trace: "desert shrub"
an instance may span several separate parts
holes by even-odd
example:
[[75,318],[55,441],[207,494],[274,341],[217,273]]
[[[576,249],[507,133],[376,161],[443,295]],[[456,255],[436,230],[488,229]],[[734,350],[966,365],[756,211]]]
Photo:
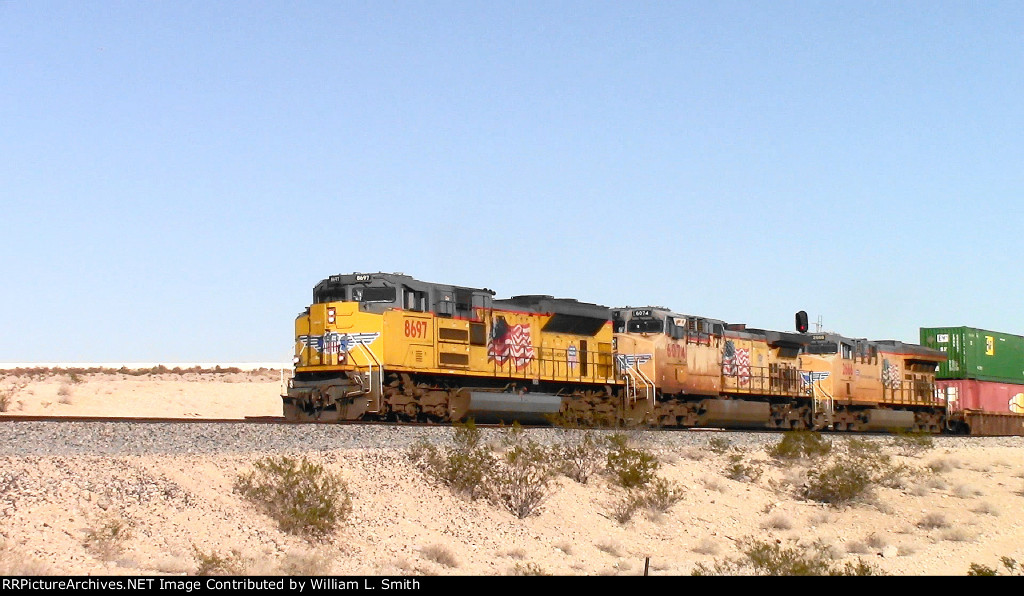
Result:
[[893,441],[895,445],[900,451],[902,455],[910,457],[917,456],[923,452],[934,447],[934,441],[932,435],[928,433],[901,430],[896,432]]
[[987,502],[983,502],[976,506],[972,511],[976,513],[989,515],[996,516],[1000,516],[1000,509],[996,506],[991,503]]
[[763,474],[763,469],[758,465],[754,463],[747,463],[745,455],[738,453],[729,455],[729,460],[724,471],[724,475],[729,479],[742,482],[757,482]]
[[225,556],[215,551],[204,552],[193,544],[193,555],[197,564],[195,575],[200,576],[232,576],[247,575],[251,563],[238,549],[233,549]]
[[884,454],[882,445],[876,442],[858,438],[850,438],[847,443],[847,453],[849,457],[858,458],[888,458],[889,456]]
[[945,528],[949,527],[949,523],[945,517],[945,516],[940,513],[929,513],[922,518],[917,524],[920,528],[928,529]]
[[639,510],[644,509],[657,513],[664,513],[683,498],[683,489],[679,485],[660,477],[655,479],[643,487],[634,489],[627,489],[625,497],[614,502],[610,511],[612,518],[621,524],[627,523]]
[[[1009,557],[1003,556],[1000,561],[1006,575],[1019,576],[1024,576],[1024,563],[1020,563],[1014,559]],[[971,563],[967,575],[972,576],[996,576],[1001,575],[999,569],[975,563]]]
[[11,383],[6,387],[0,390],[0,412],[7,412],[13,404],[18,393],[19,393],[27,386],[27,382],[17,382],[15,383]]
[[520,439],[519,443],[504,454],[502,465],[494,466],[492,475],[486,479],[489,485],[489,494],[492,500],[503,506],[519,518],[524,518],[535,512],[547,496],[555,473],[548,452],[543,446],[529,439]]
[[447,546],[439,544],[433,544],[421,548],[420,551],[424,558],[444,566],[452,568],[458,567],[459,563],[453,552]]
[[624,499],[616,500],[613,504],[610,512],[613,519],[621,524],[625,524],[632,519],[635,514],[642,506],[642,500],[633,491],[629,491]]
[[691,549],[695,553],[707,555],[715,555],[719,553],[721,549],[720,544],[713,539],[705,537],[699,544]]
[[836,463],[823,468],[809,471],[807,477],[807,481],[802,490],[803,498],[833,505],[842,505],[862,498],[868,495],[874,484],[874,474],[872,469],[861,460],[851,460],[847,462]]
[[653,480],[657,469],[660,465],[655,455],[644,450],[628,446],[628,438],[620,434],[615,434],[608,438],[609,448],[606,459],[606,467],[609,473],[618,485],[624,488],[632,488],[644,486]]
[[453,446],[449,449],[440,448],[421,440],[409,449],[409,458],[434,479],[449,487],[453,492],[471,498],[485,497],[521,518],[527,517],[536,511],[548,495],[557,470],[551,451],[525,436],[521,428],[516,425],[498,441],[507,449],[499,458],[481,440],[480,432],[471,421],[454,427]]
[[[470,450],[480,446],[482,438],[480,429],[475,424],[474,420],[470,419],[463,423],[457,423],[453,425],[453,441],[457,450]],[[521,432],[521,427],[518,432]]]
[[921,470],[905,464],[894,464],[889,462],[878,465],[876,477],[878,483],[883,486],[890,488],[905,488],[913,482],[920,481],[921,474]]
[[111,514],[100,519],[98,528],[88,528],[85,533],[84,546],[102,559],[107,561],[112,560],[123,551],[124,544],[132,535],[131,527],[128,521],[115,515]]
[[623,556],[624,554],[622,545],[615,541],[609,540],[604,540],[595,544],[595,547],[613,557],[619,558]]
[[441,449],[424,440],[415,443],[409,450],[410,459],[429,476],[447,486],[454,492],[472,499],[487,495],[487,482],[492,476],[497,460],[488,447],[482,444],[480,432],[471,419],[468,423],[455,425],[453,429],[453,447],[449,449]]
[[288,552],[279,565],[279,574],[291,576],[322,576],[329,575],[331,570],[331,562],[328,557],[320,553],[304,552]]
[[953,542],[968,542],[974,540],[974,535],[969,530],[959,527],[947,528],[940,533],[940,538],[943,540]]
[[708,449],[717,454],[722,454],[729,450],[732,446],[732,442],[727,439],[719,437],[713,437],[708,440]]
[[[499,442],[502,448],[510,448],[519,444],[525,437],[524,429],[518,421],[514,421],[510,427],[507,427],[500,437]],[[473,425],[473,431],[471,431],[475,436],[472,444],[478,444],[480,440],[479,430]],[[473,423],[470,420],[465,427]]]
[[763,522],[763,527],[767,529],[787,530],[792,529],[793,525],[792,519],[780,512],[776,512]]
[[869,496],[876,485],[896,488],[905,486],[908,477],[914,477],[920,475],[920,470],[904,464],[894,464],[890,455],[883,452],[880,443],[854,438],[847,443],[847,460],[809,471],[807,482],[802,488],[804,498],[834,505],[843,505]]
[[579,441],[570,443],[565,443],[555,448],[557,460],[561,462],[559,468],[562,474],[581,484],[586,484],[590,476],[598,471],[601,466],[603,453],[591,433],[585,433]]
[[967,576],[998,576],[999,573],[998,569],[971,562]]
[[927,467],[934,473],[945,473],[959,467],[959,462],[954,459],[944,458],[939,458],[931,461],[927,463]]
[[534,562],[529,562],[525,563],[516,563],[513,569],[513,575],[520,576],[546,576],[551,575],[544,571],[540,565]]
[[831,441],[825,440],[817,431],[796,430],[785,432],[780,442],[768,449],[769,455],[775,458],[784,459],[812,458],[827,455],[832,449]]
[[683,489],[679,485],[660,477],[652,481],[641,495],[644,506],[653,511],[664,513],[668,511],[672,506],[683,498]]
[[798,546],[788,547],[775,542],[750,539],[741,543],[742,557],[717,561],[710,567],[698,562],[691,575],[754,575],[769,576],[878,575],[882,573],[879,569],[859,559],[857,563],[847,563],[840,567],[834,566],[828,553],[824,552],[819,544],[804,548]]
[[344,521],[352,509],[351,497],[347,485],[343,479],[328,472],[320,465],[306,460],[283,456],[278,458],[268,457],[258,460],[253,471],[239,475],[233,489],[255,504],[271,517],[276,520],[283,531],[309,537],[321,537],[330,533],[338,523]]
[[957,498],[966,499],[977,496],[982,496],[984,493],[976,487],[971,485],[962,484],[955,487],[953,493]]

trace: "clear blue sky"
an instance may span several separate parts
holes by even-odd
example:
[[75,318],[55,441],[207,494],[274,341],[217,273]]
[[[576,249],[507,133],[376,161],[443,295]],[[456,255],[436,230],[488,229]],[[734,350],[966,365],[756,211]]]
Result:
[[1020,2],[380,2],[61,2],[0,0],[0,259],[0,361],[285,361],[291,356],[293,317],[309,303],[313,284],[332,273],[400,271],[428,281],[494,288],[500,297],[539,292],[613,306],[653,304],[754,326],[789,330],[799,308],[844,335],[917,341],[919,326],[971,325],[1024,335],[1021,271],[1024,175],[1024,5]]

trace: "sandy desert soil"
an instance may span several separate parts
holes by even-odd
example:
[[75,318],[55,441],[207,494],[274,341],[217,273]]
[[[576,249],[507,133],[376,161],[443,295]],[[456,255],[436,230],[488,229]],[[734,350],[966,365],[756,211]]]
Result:
[[[627,575],[643,573],[645,557],[650,557],[650,574],[687,575],[698,565],[737,556],[741,541],[753,536],[786,545],[819,543],[839,563],[863,559],[886,573],[906,575],[965,575],[972,562],[998,568],[1000,556],[1024,560],[1024,439],[936,438],[931,446],[913,452],[886,438],[875,438],[897,462],[914,470],[896,488],[878,487],[870,501],[838,508],[802,500],[794,486],[807,464],[779,464],[768,457],[763,444],[777,442],[779,435],[758,435],[750,447],[740,433],[686,432],[675,433],[632,432],[633,441],[660,457],[659,475],[678,486],[683,498],[665,513],[640,512],[623,524],[614,519],[613,510],[627,495],[608,478],[596,475],[585,485],[560,477],[538,514],[522,519],[485,500],[467,500],[432,482],[410,462],[406,448],[323,449],[311,444],[305,455],[344,477],[353,496],[353,514],[326,539],[313,542],[288,534],[231,489],[237,475],[267,453],[139,454],[104,456],[69,452],[65,455],[19,455],[9,438],[0,439],[0,544],[0,574],[192,574],[198,569],[197,553],[217,554],[237,562],[240,573],[261,574],[415,575],[420,574],[495,575],[529,571],[563,575]],[[279,372],[219,375],[93,375],[0,380],[2,388],[23,381],[7,412],[30,414],[231,417],[280,415]],[[730,456],[742,448],[745,459],[764,471],[757,481],[736,481],[725,476]],[[106,548],[95,537],[112,526],[125,531]],[[712,438],[733,447],[720,455],[709,449]],[[832,437],[838,448],[849,439]]]

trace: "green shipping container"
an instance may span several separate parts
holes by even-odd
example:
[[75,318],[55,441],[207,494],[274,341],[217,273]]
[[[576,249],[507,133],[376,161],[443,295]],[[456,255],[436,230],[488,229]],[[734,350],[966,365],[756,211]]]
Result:
[[971,379],[1009,383],[1024,384],[1024,336],[1002,333],[967,327],[932,327],[920,329],[920,344],[945,352],[949,360],[940,364],[937,371],[937,379]]

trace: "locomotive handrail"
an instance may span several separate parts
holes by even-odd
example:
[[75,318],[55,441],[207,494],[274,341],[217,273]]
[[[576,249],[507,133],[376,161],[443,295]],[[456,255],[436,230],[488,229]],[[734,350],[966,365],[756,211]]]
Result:
[[637,394],[636,388],[639,384],[636,379],[637,375],[642,380],[645,388],[645,399],[649,401],[652,397],[652,393],[655,388],[654,384],[639,368],[632,365],[627,364],[623,370],[627,376],[632,378],[634,388],[632,392],[627,391],[627,397],[631,398],[635,403]]
[[[377,399],[376,410],[368,410],[368,412],[377,413],[380,409],[380,403],[383,398],[383,364],[377,358],[373,352],[362,343],[356,343],[360,348],[364,352],[369,356],[367,359],[367,366],[369,374],[371,388],[373,385],[373,368],[375,364],[379,368],[378,379],[376,389],[378,390]],[[373,364],[369,364],[370,359],[373,359]]]
[[[811,384],[813,395],[813,402],[816,407],[819,402],[825,402],[827,405],[827,413],[834,413],[834,397],[821,386],[821,381],[819,380]],[[819,392],[827,399],[822,400],[818,397]]]
[[[613,365],[607,362],[609,353],[596,350],[578,351],[576,361],[569,360],[568,349],[544,346],[535,346],[533,355],[526,358],[526,363],[519,368],[514,357],[507,357],[500,361],[496,358],[491,358],[491,372],[513,378],[526,379],[540,377],[548,380],[577,381],[583,382],[604,383],[613,380]],[[581,364],[585,361],[586,365]]]
[[[722,365],[723,386],[726,391],[740,393],[753,393],[765,395],[776,395],[796,397],[801,395],[799,376],[799,370],[792,368],[774,370],[768,366],[750,366],[744,367],[744,372],[740,372],[739,368],[734,366],[730,368]],[[724,381],[732,379],[732,386]]]

